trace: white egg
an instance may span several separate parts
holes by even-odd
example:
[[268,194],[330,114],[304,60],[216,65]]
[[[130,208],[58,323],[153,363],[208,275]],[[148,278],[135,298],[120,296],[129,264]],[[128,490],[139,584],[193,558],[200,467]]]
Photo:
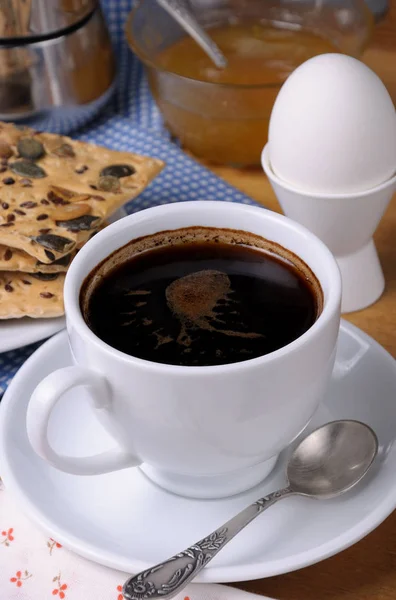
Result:
[[309,192],[339,194],[359,192],[372,188],[390,178],[396,172],[396,114],[394,105],[384,85],[377,75],[361,62],[343,54],[326,54],[314,57],[303,64],[292,73],[281,88],[274,105],[269,124],[269,154],[272,169],[277,176],[294,187]]

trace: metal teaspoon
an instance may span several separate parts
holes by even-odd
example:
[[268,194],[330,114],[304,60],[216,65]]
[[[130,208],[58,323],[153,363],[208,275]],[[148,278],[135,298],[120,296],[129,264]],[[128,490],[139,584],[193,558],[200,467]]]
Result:
[[201,47],[218,68],[223,68],[227,66],[227,60],[217,45],[210,37],[197,21],[188,6],[188,0],[157,0],[158,4],[172,16],[181,26]]
[[363,423],[351,420],[343,420],[328,423],[317,429],[301,441],[290,457],[287,468],[288,487],[265,496],[243,510],[208,536],[171,558],[128,579],[123,587],[123,595],[128,600],[169,599],[178,594],[218,553],[224,546],[261,513],[279,500],[292,495],[299,495],[319,499],[329,499],[340,495],[349,490],[363,478],[373,462],[378,450],[378,440],[372,429]]

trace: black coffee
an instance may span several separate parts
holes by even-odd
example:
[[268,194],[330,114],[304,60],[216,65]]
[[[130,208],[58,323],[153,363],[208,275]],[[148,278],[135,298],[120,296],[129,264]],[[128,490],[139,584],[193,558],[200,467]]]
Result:
[[[82,288],[81,304],[85,320],[93,332],[107,344],[125,353],[146,360],[173,365],[196,366],[218,365],[242,361],[264,355],[285,346],[303,334],[314,323],[320,310],[321,294],[319,284],[307,266],[300,260],[258,236],[237,231],[192,227],[187,229],[165,232],[136,240],[113,254],[89,275]],[[283,252],[283,257],[273,252]]]

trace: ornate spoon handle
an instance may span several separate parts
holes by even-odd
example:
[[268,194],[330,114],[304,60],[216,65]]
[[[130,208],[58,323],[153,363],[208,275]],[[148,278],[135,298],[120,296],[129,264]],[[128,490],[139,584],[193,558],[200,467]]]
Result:
[[176,595],[215,557],[217,553],[256,517],[279,500],[295,493],[291,488],[287,488],[274,492],[260,499],[243,510],[234,517],[212,533],[190,547],[167,560],[130,578],[124,585],[123,593],[126,600],[152,600],[156,598],[169,599]]
[[157,0],[160,5],[186,30],[208,55],[218,68],[223,68],[228,64],[224,56],[216,44],[199,24],[189,9],[186,0]]

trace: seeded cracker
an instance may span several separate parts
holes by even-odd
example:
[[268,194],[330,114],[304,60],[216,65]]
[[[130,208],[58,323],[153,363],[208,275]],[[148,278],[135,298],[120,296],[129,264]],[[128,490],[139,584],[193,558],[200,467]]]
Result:
[[49,264],[72,252],[89,238],[101,225],[104,220],[124,204],[138,195],[164,167],[162,161],[130,153],[114,151],[54,134],[38,133],[28,129],[18,129],[14,125],[0,122],[0,244],[21,250],[45,264]]
[[[77,252],[77,249],[71,253],[64,256],[52,263],[47,264],[41,262],[34,257],[21,250],[4,246],[0,244],[0,271],[16,271],[28,273],[57,273],[66,272]],[[108,224],[106,221],[100,229],[105,228]],[[77,247],[79,248],[84,244],[81,244]],[[93,236],[96,232],[90,234]]]
[[44,318],[57,317],[63,315],[64,311],[63,302],[63,287],[65,278],[65,274],[42,275],[38,274],[34,275],[24,273],[6,272],[0,273],[0,319],[19,318],[27,316],[35,318]]
[[0,271],[15,271],[29,273],[58,273],[65,272],[70,265],[76,253],[76,251],[62,257],[58,261],[48,264],[43,263],[21,250],[0,245]]

